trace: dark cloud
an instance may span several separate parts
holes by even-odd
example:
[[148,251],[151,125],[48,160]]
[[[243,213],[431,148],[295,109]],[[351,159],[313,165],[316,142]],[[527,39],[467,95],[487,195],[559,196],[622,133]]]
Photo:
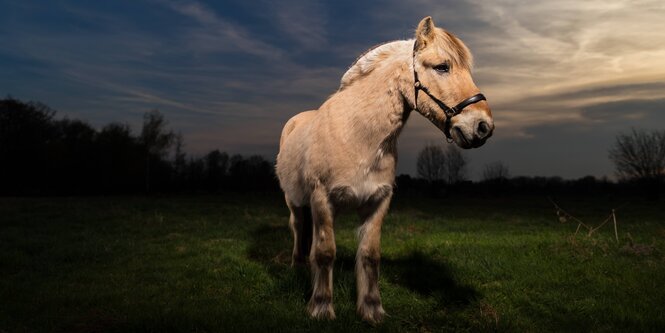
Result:
[[640,126],[652,126],[656,124],[665,124],[665,99],[656,99],[652,100],[627,100],[597,104],[583,107],[581,111],[584,117],[594,121],[609,122],[613,121],[620,122],[621,127],[625,127],[629,123]]
[[606,85],[601,85],[594,87],[584,88],[584,87],[574,90],[550,95],[546,97],[551,100],[574,100],[586,98],[601,97],[605,96],[609,97],[626,96],[640,96],[651,99],[654,98],[660,98],[665,96],[665,82],[645,82],[643,83],[626,83]]

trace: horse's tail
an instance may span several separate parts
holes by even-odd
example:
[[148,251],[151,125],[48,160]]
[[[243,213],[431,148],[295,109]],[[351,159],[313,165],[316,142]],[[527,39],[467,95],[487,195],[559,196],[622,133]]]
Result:
[[312,211],[310,206],[303,206],[302,209],[303,222],[302,231],[302,240],[300,244],[300,249],[302,254],[306,257],[308,257],[310,253],[312,243],[313,231],[313,226]]

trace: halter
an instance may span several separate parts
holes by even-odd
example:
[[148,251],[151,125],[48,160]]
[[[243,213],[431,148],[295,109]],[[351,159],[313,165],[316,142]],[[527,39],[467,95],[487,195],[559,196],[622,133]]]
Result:
[[451,108],[430,93],[429,89],[420,82],[415,67],[415,61],[417,41],[415,41],[413,49],[413,64],[414,86],[415,89],[414,94],[414,110],[418,110],[417,97],[418,99],[418,91],[421,90],[435,102],[443,111],[446,117],[443,128],[439,127],[441,123],[437,122],[436,115],[429,113],[423,115],[438,127],[441,128],[446,136],[449,143],[453,141],[450,132],[451,122],[453,117],[461,113],[466,106],[476,103],[486,99],[482,93],[479,93],[468,98]]

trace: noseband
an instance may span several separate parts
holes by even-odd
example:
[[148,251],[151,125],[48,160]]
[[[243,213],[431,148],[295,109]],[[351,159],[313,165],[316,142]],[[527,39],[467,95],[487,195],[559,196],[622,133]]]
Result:
[[[417,42],[414,42],[413,55],[413,64],[414,86],[415,89],[414,94],[414,109],[420,112],[418,109],[417,99],[419,90],[421,90],[435,102],[443,111],[446,117],[444,125],[443,131],[447,138],[448,142],[452,142],[452,138],[450,133],[450,129],[453,117],[461,113],[466,106],[474,104],[483,100],[486,100],[485,96],[481,93],[471,96],[453,107],[449,107],[442,101],[431,94],[428,88],[419,81],[415,66],[415,61]],[[440,129],[440,126],[437,122],[436,116],[428,112],[425,116]]]

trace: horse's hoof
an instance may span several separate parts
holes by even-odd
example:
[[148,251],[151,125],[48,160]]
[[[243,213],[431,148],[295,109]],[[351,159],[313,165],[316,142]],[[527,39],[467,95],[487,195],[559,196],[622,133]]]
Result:
[[308,305],[308,312],[310,316],[314,319],[321,320],[331,320],[336,318],[332,303],[327,301],[321,302],[314,302],[310,301]]
[[382,322],[386,314],[381,304],[382,303],[366,303],[359,305],[357,311],[363,320],[371,324],[377,324]]

